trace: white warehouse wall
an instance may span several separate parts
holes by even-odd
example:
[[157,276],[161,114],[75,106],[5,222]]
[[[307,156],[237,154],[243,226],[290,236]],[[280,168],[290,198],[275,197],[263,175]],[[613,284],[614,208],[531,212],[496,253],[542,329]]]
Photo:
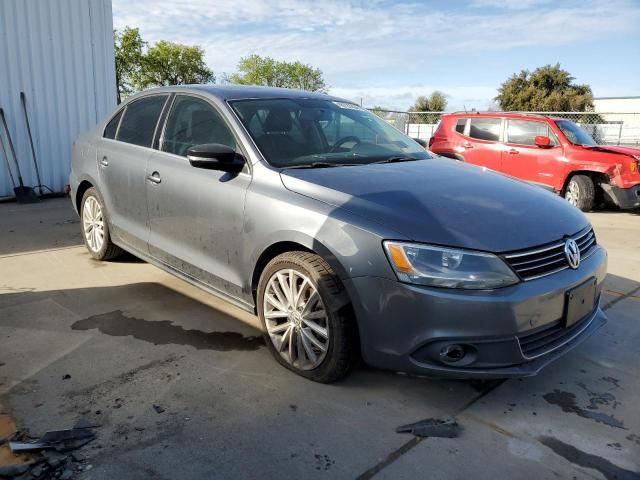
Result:
[[[24,91],[42,183],[57,192],[62,192],[68,182],[71,146],[74,140],[79,134],[92,128],[116,106],[116,91],[111,0],[0,0],[0,107],[4,110],[22,174],[26,185],[35,186],[37,182],[20,95]],[[4,155],[0,148],[0,197],[14,196]],[[8,151],[8,145],[4,129],[0,123],[0,134]],[[17,182],[16,172],[13,162],[11,167]]]

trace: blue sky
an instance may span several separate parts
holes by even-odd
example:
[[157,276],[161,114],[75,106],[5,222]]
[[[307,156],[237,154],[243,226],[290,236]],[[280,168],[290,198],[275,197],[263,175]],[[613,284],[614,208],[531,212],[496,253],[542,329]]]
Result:
[[333,94],[361,102],[366,106],[378,105],[395,109],[407,109],[417,96],[438,89],[448,96],[449,110],[490,107],[499,84],[515,72],[557,62],[573,74],[578,82],[591,84],[595,96],[640,96],[640,0],[435,0],[431,1],[351,0],[135,0],[113,0],[114,28],[139,27],[144,38],[150,41],[161,39],[203,46],[207,62],[218,76],[233,72],[239,58],[254,53],[271,56],[280,60],[299,60],[320,68]]

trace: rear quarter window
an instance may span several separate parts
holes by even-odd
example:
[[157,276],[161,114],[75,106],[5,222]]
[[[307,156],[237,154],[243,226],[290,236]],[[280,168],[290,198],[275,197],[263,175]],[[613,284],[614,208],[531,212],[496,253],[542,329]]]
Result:
[[455,130],[457,133],[464,134],[467,122],[468,119],[464,118],[460,118],[462,119],[458,119],[456,123]]
[[123,110],[120,110],[109,122],[105,128],[103,136],[105,138],[111,139],[115,139],[120,120],[122,116]]

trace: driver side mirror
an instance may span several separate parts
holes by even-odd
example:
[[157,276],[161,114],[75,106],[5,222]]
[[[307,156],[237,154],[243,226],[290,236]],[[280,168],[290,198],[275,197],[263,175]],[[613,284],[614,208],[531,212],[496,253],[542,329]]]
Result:
[[542,148],[547,148],[551,147],[551,141],[549,137],[545,136],[539,135],[534,137],[534,144],[539,147]]
[[212,170],[217,170],[232,173],[239,173],[242,169],[244,165],[244,158],[232,148],[226,145],[220,144],[203,144],[196,145],[188,149],[187,154],[187,158],[193,167]]

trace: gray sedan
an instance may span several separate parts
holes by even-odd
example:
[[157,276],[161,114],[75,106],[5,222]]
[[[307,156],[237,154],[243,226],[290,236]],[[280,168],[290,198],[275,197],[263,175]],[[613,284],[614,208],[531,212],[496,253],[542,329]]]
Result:
[[300,375],[322,383],[336,380],[347,374],[360,357],[373,366],[417,374],[485,378],[532,375],[579,343],[607,321],[598,303],[608,260],[584,214],[555,195],[485,169],[435,156],[383,120],[347,100],[295,90],[223,86],[185,86],[149,90],[131,98],[91,132],[80,137],[74,145],[71,177],[72,201],[80,216],[85,242],[91,256],[102,261],[115,258],[125,250],[256,315],[262,320],[267,345],[279,363]]

